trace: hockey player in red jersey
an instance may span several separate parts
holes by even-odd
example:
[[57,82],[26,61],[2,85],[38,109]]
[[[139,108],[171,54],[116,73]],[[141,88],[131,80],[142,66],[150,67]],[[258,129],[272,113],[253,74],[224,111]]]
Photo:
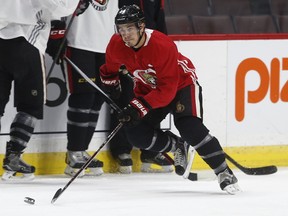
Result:
[[[203,123],[202,89],[198,82],[194,66],[190,60],[178,52],[177,48],[173,41],[167,36],[155,30],[146,29],[143,12],[135,5],[121,7],[115,18],[115,22],[118,34],[116,34],[111,38],[106,51],[106,63],[101,66],[101,76],[103,84],[112,88],[121,85],[119,81],[119,69],[126,68],[130,74],[134,79],[134,90],[135,96],[118,116],[119,121],[125,123],[125,129],[129,141],[139,148],[152,150],[158,152],[174,152],[175,170],[178,175],[183,175],[187,165],[187,153],[188,145],[192,146],[206,163],[211,167],[217,176],[221,189],[230,194],[234,194],[240,190],[237,183],[237,179],[225,161],[225,154],[216,137],[212,136],[207,128]],[[173,134],[169,131],[165,132],[159,129],[155,129],[154,125],[158,124],[168,113],[172,113],[174,117],[174,123],[181,136],[181,138]]]

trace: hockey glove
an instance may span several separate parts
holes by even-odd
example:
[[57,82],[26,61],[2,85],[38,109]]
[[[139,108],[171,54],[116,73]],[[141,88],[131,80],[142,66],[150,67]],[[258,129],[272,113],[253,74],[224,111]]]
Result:
[[100,68],[100,76],[103,88],[103,90],[109,94],[112,99],[119,99],[122,92],[121,84],[120,82],[118,72],[117,74],[109,75],[105,75],[107,74],[106,65],[102,65]]
[[90,4],[92,0],[80,0],[75,12],[76,16],[78,16],[84,13],[89,6],[89,4]]
[[[51,29],[49,39],[47,45],[46,53],[50,55],[54,61],[56,57],[56,64],[60,64],[62,62],[65,50],[67,43],[64,37],[66,29],[66,25],[65,21],[58,20],[54,20],[52,21],[51,22]],[[61,49],[60,54],[58,57],[56,56],[59,51],[59,49]],[[65,40],[64,44],[62,47],[63,40]]]
[[135,98],[130,101],[130,103],[118,114],[118,118],[119,122],[125,123],[129,126],[133,126],[137,124],[149,111],[151,108],[146,101],[145,103],[144,100],[145,99]]

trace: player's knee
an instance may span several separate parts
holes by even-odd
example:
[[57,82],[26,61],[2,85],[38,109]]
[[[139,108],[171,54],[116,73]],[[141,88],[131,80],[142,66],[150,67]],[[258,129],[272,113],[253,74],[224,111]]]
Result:
[[196,117],[191,116],[189,117],[185,117],[178,119],[175,123],[175,125],[179,132],[182,138],[186,141],[193,146],[196,145],[204,139],[209,133],[209,131],[203,123],[202,120]]
[[90,93],[74,93],[69,96],[68,103],[69,107],[80,108],[91,108],[93,106],[95,98],[95,94],[92,92]]
[[20,113],[24,113],[28,116],[35,117],[33,118],[39,119],[43,119],[43,105],[38,105],[40,106],[28,107],[23,107],[18,106],[17,111]]
[[125,128],[125,132],[129,143],[138,148],[145,149],[149,148],[149,145],[150,147],[154,134],[154,132],[153,128],[148,128],[144,127],[143,128],[141,124],[135,127],[129,127]]

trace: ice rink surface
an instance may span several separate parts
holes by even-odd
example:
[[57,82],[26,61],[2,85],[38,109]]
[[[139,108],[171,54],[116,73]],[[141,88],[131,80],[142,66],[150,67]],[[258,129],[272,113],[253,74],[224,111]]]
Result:
[[[205,180],[194,182],[184,179],[173,173],[165,174],[152,174],[134,173],[130,175],[108,174],[94,178],[78,178],[67,188],[54,204],[51,204],[51,200],[57,190],[65,186],[69,182],[70,178],[64,176],[36,176],[35,181],[23,183],[7,183],[0,180],[0,187],[1,215],[10,216],[26,215],[33,216],[113,216],[190,216],[245,216],[288,216],[288,169],[281,169],[275,174],[264,176],[248,176],[240,171],[234,170],[235,174],[237,175],[242,192],[236,195],[229,195],[221,190],[216,180]],[[30,205],[24,202],[24,197],[30,197],[36,200],[34,205]]]

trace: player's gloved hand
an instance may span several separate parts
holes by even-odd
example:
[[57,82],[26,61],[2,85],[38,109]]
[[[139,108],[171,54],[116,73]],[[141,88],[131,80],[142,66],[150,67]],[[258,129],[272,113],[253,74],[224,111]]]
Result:
[[84,13],[89,6],[89,4],[90,4],[92,0],[80,0],[78,5],[75,11],[76,16],[78,16]]
[[102,65],[100,68],[100,76],[103,88],[103,90],[109,94],[112,99],[119,99],[122,92],[121,84],[120,82],[118,73],[110,75],[107,75],[107,72],[106,65]]
[[[46,53],[50,55],[54,61],[56,57],[56,64],[60,64],[62,62],[65,50],[67,43],[64,37],[65,35],[66,28],[66,24],[65,21],[59,20],[55,20],[51,21],[51,29],[49,39],[47,44]],[[58,51],[59,53],[59,49],[61,49],[59,54],[60,54],[57,58],[57,55]],[[63,40],[65,40],[64,44],[62,46]]]
[[141,98],[134,98],[129,102],[128,106],[126,106],[118,115],[118,121],[126,124],[129,126],[133,126],[137,124],[150,110],[151,108],[151,106]]

